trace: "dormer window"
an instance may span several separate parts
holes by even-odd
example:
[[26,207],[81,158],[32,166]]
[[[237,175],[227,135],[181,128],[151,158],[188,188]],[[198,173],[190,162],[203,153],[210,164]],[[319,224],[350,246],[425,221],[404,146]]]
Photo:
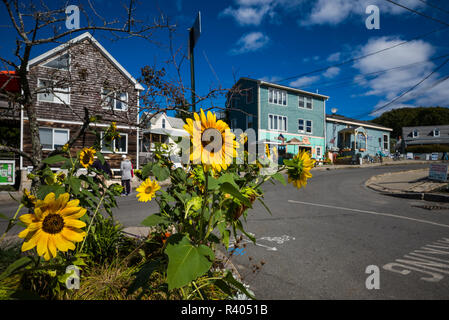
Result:
[[414,138],[418,138],[419,136],[419,132],[416,128],[414,131],[413,129],[412,136]]
[[69,70],[69,62],[70,56],[69,58],[69,53],[65,53],[65,54],[59,56],[51,60],[43,65],[45,67],[47,67],[62,70]]
[[437,127],[435,130],[434,128],[433,135],[435,137],[439,137],[440,135],[440,131]]
[[166,127],[166,120],[164,119],[162,119],[162,128],[165,129]]

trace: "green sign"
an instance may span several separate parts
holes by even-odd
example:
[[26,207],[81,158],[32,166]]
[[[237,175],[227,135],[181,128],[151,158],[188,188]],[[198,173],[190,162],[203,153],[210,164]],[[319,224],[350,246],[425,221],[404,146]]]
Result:
[[12,161],[8,160],[0,160],[0,185],[11,185],[15,184],[15,162],[13,159]]

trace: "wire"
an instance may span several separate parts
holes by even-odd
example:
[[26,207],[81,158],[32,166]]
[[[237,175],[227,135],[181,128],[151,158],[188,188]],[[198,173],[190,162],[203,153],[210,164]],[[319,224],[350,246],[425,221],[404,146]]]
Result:
[[419,0],[421,2],[429,6],[439,10],[447,14],[449,14],[449,11],[446,10],[433,4],[428,2],[429,1]]
[[283,82],[301,77],[325,71],[333,67],[337,67],[357,61],[374,55],[383,52],[403,45],[415,40],[419,39],[424,38],[434,33],[447,29],[449,26],[449,24],[445,26],[415,37],[392,46],[361,56],[349,59],[339,63],[331,65],[311,71],[297,75],[288,77],[272,83],[277,83],[279,84]]
[[[413,86],[392,100],[381,107],[367,113],[366,113],[356,116],[357,118],[366,115],[370,114],[374,112],[378,113],[377,112],[386,108],[401,98],[415,89],[421,84],[429,78],[445,65],[448,61],[449,63],[449,59],[446,59],[445,61],[436,68],[430,73]],[[443,79],[443,81],[444,81],[448,79]],[[438,84],[442,82],[441,80]]]
[[402,8],[419,15],[426,18],[434,21],[444,25],[449,26],[449,24],[441,20],[431,16],[425,14],[421,12],[407,7],[403,5],[398,3],[391,0],[384,0],[386,1]]

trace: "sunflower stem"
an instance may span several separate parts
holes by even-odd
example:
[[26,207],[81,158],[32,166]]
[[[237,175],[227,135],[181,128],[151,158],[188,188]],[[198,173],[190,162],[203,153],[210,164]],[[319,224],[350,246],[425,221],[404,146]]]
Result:
[[24,206],[24,205],[25,204],[21,203],[18,208],[14,216],[9,222],[7,228],[3,234],[0,239],[0,242],[2,242],[6,235],[9,231],[15,224],[15,219],[16,221],[17,216],[20,211]]
[[105,194],[103,194],[97,206],[93,216],[90,222],[87,230],[86,235],[83,240],[82,244],[78,252],[82,252],[82,250],[84,246],[85,242],[87,238],[92,225],[99,210],[99,208],[105,196]]

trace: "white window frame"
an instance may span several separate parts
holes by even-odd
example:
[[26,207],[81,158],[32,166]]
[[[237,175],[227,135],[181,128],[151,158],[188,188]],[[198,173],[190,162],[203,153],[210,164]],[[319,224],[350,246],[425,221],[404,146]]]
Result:
[[[439,128],[435,128],[433,131],[433,136],[436,137],[440,137],[440,129]],[[435,133],[439,132],[438,133],[438,134]]]
[[[37,93],[37,101],[39,102],[50,103],[65,104],[70,105],[70,96],[71,98],[70,91],[70,87],[64,88],[58,88],[54,87],[53,90],[56,91],[61,90],[65,90],[68,92],[64,93],[60,92],[55,92],[57,93],[52,92],[49,94],[52,94],[54,98],[53,101],[44,100],[40,99],[40,95],[44,93],[40,92],[42,93]],[[43,78],[38,78],[37,81],[37,85],[36,89],[38,90],[42,87],[44,87],[45,86],[40,86],[41,81],[48,81],[53,82],[53,84],[57,82],[58,81],[54,80]],[[66,94],[68,98],[66,103],[64,103],[60,97],[58,99],[57,96],[55,96],[59,94]]]
[[[389,150],[389,136],[387,134],[383,134],[383,150]],[[385,144],[388,147],[386,148],[385,149]]]
[[[286,116],[274,114],[268,114],[268,126],[267,126],[269,131],[284,132],[288,132],[288,117]],[[277,119],[276,129],[273,128],[271,124],[270,117],[271,116],[273,120],[273,125],[276,117]],[[285,119],[285,126],[284,130],[281,130],[281,124],[283,119]]]
[[322,153],[322,148],[321,146],[317,146],[316,149],[316,155],[317,157],[321,157],[323,156]]
[[[313,98],[303,95],[299,95],[298,98],[298,108],[303,109],[309,110],[313,110]],[[302,108],[299,104],[299,102],[302,98],[303,102],[303,106]],[[310,100],[310,104],[311,106],[309,109],[307,106],[307,101]]]
[[39,130],[41,129],[45,129],[52,130],[52,148],[44,148],[43,146],[42,150],[49,151],[55,150],[54,144],[54,140],[55,130],[64,131],[68,132],[67,133],[67,138],[68,136],[67,143],[70,139],[70,129],[61,128],[43,127],[39,126]]
[[[305,121],[307,120],[300,118],[298,120],[298,132],[301,133],[305,133]],[[302,127],[303,127],[302,131],[300,128],[299,130],[299,121],[302,120],[303,122]]]
[[[129,95],[127,91],[117,91],[103,87],[102,87],[101,91],[101,95],[102,107],[104,109],[111,110],[110,106],[104,104],[105,100],[104,100],[107,96],[107,94],[104,94],[104,90],[108,90],[112,92],[111,93],[108,97],[112,99],[112,110],[114,111],[128,111],[129,105]],[[118,101],[125,104],[127,108],[122,109],[118,109],[117,106],[117,95],[121,95],[119,94],[124,93],[126,94],[126,102]]]
[[[305,134],[309,134],[312,135],[313,133],[313,122],[314,121],[310,120],[305,120],[304,129],[305,127]],[[307,131],[307,129],[309,126],[307,124],[308,121],[310,122],[310,132]]]
[[[268,103],[283,106],[288,106],[288,94],[286,90],[282,90],[273,88],[268,88]],[[274,98],[276,95],[276,102],[274,102]],[[284,99],[285,96],[285,104],[283,103]],[[270,95],[272,99],[271,100],[273,101],[270,101]],[[270,93],[271,91],[271,95]]]
[[117,150],[115,143],[116,143],[116,139],[113,140],[113,146],[112,146],[114,150],[113,151],[105,150],[102,148],[104,147],[103,145],[104,139],[103,141],[104,132],[102,131],[100,135],[101,137],[101,153],[112,154],[112,153],[119,154],[128,154],[128,144],[129,142],[128,137],[128,133],[119,133],[120,136],[126,136],[126,150],[125,152],[121,151],[115,151],[116,148]]
[[412,132],[412,137],[414,138],[418,138],[419,136],[419,131],[416,129],[415,128]]

